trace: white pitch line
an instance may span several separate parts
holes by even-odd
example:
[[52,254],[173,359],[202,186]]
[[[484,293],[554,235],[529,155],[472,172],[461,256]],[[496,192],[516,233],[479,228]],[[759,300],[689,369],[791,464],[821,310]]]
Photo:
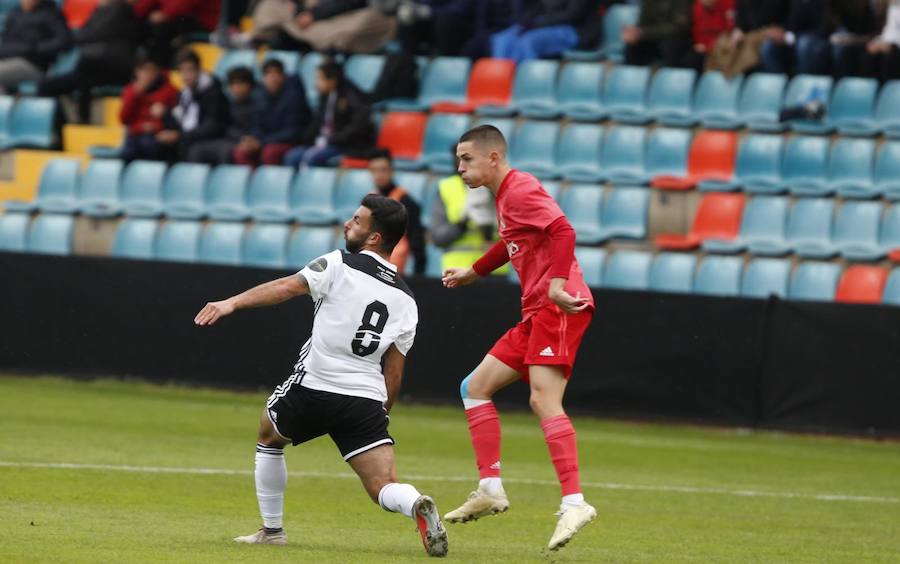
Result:
[[[740,497],[757,497],[812,500],[829,502],[840,501],[867,503],[900,504],[900,498],[890,497],[853,495],[829,493],[809,493],[734,489],[663,485],[650,485],[592,482],[581,482],[582,487],[599,489],[675,493],[724,495]],[[215,468],[195,468],[66,463],[33,463],[0,461],[0,467],[88,470],[102,470],[141,473],[210,475],[253,475],[251,470]],[[341,472],[292,471],[289,475],[301,477],[355,479],[357,474]],[[474,482],[474,478],[467,476],[439,476],[408,474],[403,477],[412,480],[447,482]],[[556,481],[513,478],[503,478],[506,483],[543,486],[559,486]]]

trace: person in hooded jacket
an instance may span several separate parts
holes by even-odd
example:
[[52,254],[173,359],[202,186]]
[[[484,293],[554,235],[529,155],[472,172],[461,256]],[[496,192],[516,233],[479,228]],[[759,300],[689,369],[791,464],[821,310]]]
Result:
[[72,38],[65,20],[56,3],[52,0],[20,0],[19,6],[15,7],[7,16],[0,39],[0,93],[16,89],[22,82],[40,80],[46,71],[59,55],[71,46]]

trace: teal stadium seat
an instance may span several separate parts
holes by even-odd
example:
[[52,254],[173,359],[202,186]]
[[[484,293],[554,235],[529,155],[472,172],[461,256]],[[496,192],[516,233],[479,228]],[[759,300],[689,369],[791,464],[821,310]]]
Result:
[[556,161],[558,171],[565,180],[576,182],[601,182],[606,176],[600,160],[603,143],[603,126],[593,124],[571,123],[562,130],[558,145]]
[[65,214],[41,213],[33,220],[30,227],[27,242],[27,251],[30,253],[60,255],[71,255],[74,224],[74,215]]
[[166,166],[163,162],[135,160],[131,162],[125,169],[122,179],[121,188],[121,200],[124,213],[134,217],[159,217],[163,214],[162,187],[166,171]]
[[624,60],[625,45],[621,38],[621,29],[628,26],[637,25],[639,14],[639,5],[615,4],[610,6],[604,17],[603,24],[603,44],[597,50],[572,50],[564,53],[564,58],[573,61],[598,61],[606,59],[616,63]]
[[619,251],[610,255],[606,262],[603,272],[602,286],[606,288],[632,290],[647,290],[649,286],[649,274],[653,256],[649,253],[634,251]]
[[421,159],[430,170],[441,173],[451,173],[455,171],[454,161],[451,154],[451,150],[469,127],[470,119],[468,115],[462,114],[434,113],[428,118],[423,141],[423,147]]
[[284,223],[290,222],[293,218],[290,206],[290,200],[291,182],[294,175],[294,168],[282,166],[262,165],[255,170],[250,180],[247,193],[248,210],[253,221]]
[[871,137],[877,135],[878,128],[874,120],[875,105],[878,92],[878,82],[873,79],[846,77],[841,79],[835,87],[826,118],[827,123],[843,135]]
[[223,52],[216,65],[214,71],[215,76],[221,81],[225,81],[228,73],[232,68],[241,67],[246,67],[253,70],[256,66],[256,51],[251,49],[230,49]]
[[888,255],[891,260],[897,263],[900,256],[900,205],[894,204],[887,207],[881,221],[881,226],[879,238],[879,244],[883,252]]
[[601,248],[575,246],[575,253],[576,259],[583,272],[584,280],[589,287],[596,288],[601,287],[603,279],[604,264],[606,259],[606,250]]
[[619,122],[633,124],[647,124],[651,119],[647,116],[646,97],[650,79],[650,67],[621,65],[614,67],[604,85],[603,94],[603,101],[610,118]]
[[344,76],[352,82],[365,93],[370,94],[374,91],[376,85],[381,75],[385,61],[384,57],[380,55],[362,54],[354,54],[349,57],[344,65]]
[[649,191],[642,188],[613,188],[609,192],[603,205],[600,219],[602,239],[630,239],[641,240],[647,237],[649,199]]
[[740,257],[711,255],[701,260],[696,272],[693,285],[693,293],[701,295],[714,296],[738,296],[740,292],[740,286],[743,263]]
[[656,71],[653,77],[648,94],[647,107],[647,113],[654,120],[668,126],[689,127],[696,123],[692,110],[692,104],[697,73],[694,69],[663,68]]
[[807,136],[794,136],[788,140],[783,157],[782,180],[782,186],[796,196],[824,196],[832,194],[833,190],[827,182],[829,140],[825,137]]
[[245,224],[237,222],[210,222],[200,236],[198,251],[198,261],[205,263],[237,266],[241,264],[243,242],[245,231]]
[[613,184],[628,185],[641,185],[650,182],[644,166],[645,140],[646,128],[634,126],[618,126],[607,128],[601,151],[601,170],[603,174],[603,179]]
[[652,179],[659,176],[684,177],[687,172],[687,164],[691,143],[692,136],[690,130],[657,127],[647,135],[645,155],[645,169],[647,178]]
[[465,102],[469,73],[471,69],[471,59],[464,57],[436,57],[426,68],[421,82],[418,98],[414,100],[388,100],[386,106],[389,111],[425,111],[438,102],[452,102],[461,103]]
[[738,115],[741,121],[751,130],[765,132],[782,132],[785,128],[779,121],[779,115],[787,84],[787,77],[781,74],[759,73],[754,73],[747,79],[740,96],[738,107]]
[[846,201],[838,213],[834,224],[833,244],[843,257],[852,261],[875,261],[884,258],[886,253],[879,241],[881,219],[883,208],[880,202],[870,202]]
[[823,198],[806,198],[795,201],[789,220],[786,237],[790,246],[795,253],[804,258],[825,259],[834,257],[837,253],[831,243],[833,229],[834,207],[834,200]]
[[576,184],[569,187],[562,195],[559,203],[562,210],[569,220],[576,233],[576,241],[580,244],[596,244],[603,241],[604,235],[600,222],[604,192],[601,186]]
[[57,142],[54,126],[57,106],[55,100],[51,98],[21,98],[14,104],[9,123],[9,136],[0,149],[24,148],[51,149]]
[[562,68],[557,85],[557,92],[556,97],[559,108],[567,118],[576,121],[594,122],[605,118],[608,113],[603,104],[603,88],[605,72],[604,68],[601,64],[580,62],[574,62],[566,65]]
[[792,263],[788,259],[768,258],[757,258],[750,261],[745,269],[742,277],[740,294],[745,297],[766,299],[773,295],[784,299],[788,292],[788,282]]
[[698,84],[693,106],[693,118],[704,126],[710,128],[731,130],[739,128],[743,123],[738,111],[741,89],[744,83],[744,77],[740,75],[728,79],[721,73],[717,71],[707,71],[701,77]]
[[831,147],[828,169],[828,181],[831,188],[841,197],[850,199],[854,198],[865,199],[878,197],[880,193],[874,183],[875,142],[870,139],[849,138],[845,137],[837,140]]
[[900,305],[900,268],[894,268],[891,272],[887,280],[882,297],[882,303],[895,306]]
[[374,189],[373,181],[368,170],[345,170],[340,176],[337,181],[334,204],[338,222],[343,222],[353,217],[355,211],[359,208],[361,200],[368,194],[372,193]]
[[0,251],[7,252],[24,252],[27,247],[27,239],[29,223],[31,218],[29,214],[23,213],[6,212],[0,215]]
[[119,225],[113,243],[112,256],[120,258],[139,259],[149,260],[153,258],[155,247],[155,240],[158,228],[158,220],[143,218],[126,218]]
[[474,122],[473,127],[484,125],[492,125],[498,128],[504,136],[507,142],[512,142],[516,127],[516,121],[511,118],[484,118]]
[[422,224],[426,229],[430,227],[431,214],[434,202],[439,198],[439,187],[442,177],[435,176],[429,181],[427,183],[424,191],[423,198],[420,202],[422,214]]
[[672,293],[690,293],[692,289],[692,283],[697,260],[695,255],[683,253],[671,253],[667,252],[658,254],[655,258],[651,266],[649,278],[649,288],[654,291]]
[[833,301],[841,273],[840,265],[830,262],[802,261],[797,267],[790,281],[788,292],[788,299],[829,302]]
[[14,212],[30,212],[39,211],[57,213],[74,213],[78,207],[78,190],[80,162],[75,159],[59,158],[48,161],[41,173],[36,199],[32,202],[14,200],[8,201],[4,204],[6,210]]
[[[809,101],[817,91],[820,95],[822,102],[828,105],[833,82],[832,78],[828,76],[810,75],[797,75],[789,82],[785,96],[784,107],[788,108],[801,105]],[[791,129],[797,132],[806,134],[821,135],[830,133],[834,130],[829,123],[823,120],[814,121],[814,120],[797,119],[789,122]]]
[[193,163],[177,163],[168,170],[163,186],[163,204],[165,215],[170,218],[179,219],[200,219],[206,216],[206,209],[205,192],[210,169],[208,165]]
[[[429,278],[438,279],[442,278],[442,264],[443,250],[434,245],[428,244],[426,247],[426,266],[425,277]],[[406,275],[412,275],[413,261],[407,261],[407,270]],[[514,269],[510,268],[510,274],[515,273]]]
[[887,199],[894,201],[900,200],[900,142],[888,140],[881,145],[875,162],[873,174],[873,182],[876,190],[879,194],[883,194]]
[[428,180],[428,176],[424,173],[411,171],[396,171],[394,175],[394,179],[397,185],[403,188],[412,199],[421,206],[426,197],[426,193]]
[[740,143],[737,154],[734,178],[730,181],[705,181],[700,183],[701,189],[707,186],[720,191],[726,191],[742,189],[746,192],[756,194],[775,194],[784,192],[787,188],[782,184],[781,174],[784,139],[783,135],[761,134],[751,134],[745,136]]
[[701,246],[704,251],[714,253],[738,253],[748,249],[753,254],[760,254],[770,256],[778,256],[786,254],[790,251],[785,240],[789,203],[787,198],[774,196],[758,196],[749,200],[745,208],[738,237],[732,241],[717,239],[706,239]]
[[560,116],[561,112],[556,100],[557,79],[559,72],[559,62],[550,60],[535,59],[521,62],[517,68],[512,95],[512,107],[521,115],[527,118],[540,119],[555,119]]
[[13,96],[4,95],[0,95],[0,147],[5,147],[11,136],[10,126],[11,122],[11,115],[15,100]]
[[524,121],[517,127],[509,152],[509,158],[511,165],[520,170],[528,172],[540,179],[549,179],[558,178],[558,174],[555,159],[559,134],[559,124],[554,121]]
[[315,259],[323,255],[335,250],[335,231],[330,227],[302,227],[294,232],[290,237],[288,245],[287,266],[299,270]]
[[559,197],[561,190],[561,185],[559,181],[542,181],[541,183],[546,193],[552,197],[555,201],[559,202]]
[[290,209],[294,219],[302,224],[323,225],[329,225],[338,221],[334,206],[334,195],[337,173],[336,169],[321,167],[307,167],[300,171],[294,178],[291,185],[290,200]]
[[287,244],[291,228],[287,225],[271,223],[262,223],[252,225],[248,228],[244,237],[242,253],[242,265],[264,268],[282,269],[287,267]]
[[101,218],[107,218],[114,217],[120,214],[122,210],[119,196],[120,182],[124,165],[122,161],[114,159],[92,159],[80,178],[80,188],[79,211],[88,217]]
[[154,250],[154,258],[158,260],[178,262],[197,262],[199,255],[199,241],[203,223],[193,220],[170,220],[161,224],[158,230]]
[[887,137],[893,139],[900,139],[900,80],[893,80],[888,82],[882,87],[875,110],[875,122],[881,132]]
[[218,165],[210,174],[207,186],[206,199],[206,207],[210,218],[216,220],[242,221],[249,217],[246,201],[247,186],[251,172],[249,167],[237,165]]
[[300,62],[297,74],[300,78],[307,96],[307,101],[310,107],[314,109],[318,107],[319,95],[316,85],[316,73],[317,69],[325,60],[323,55],[315,51],[310,51],[303,56]]

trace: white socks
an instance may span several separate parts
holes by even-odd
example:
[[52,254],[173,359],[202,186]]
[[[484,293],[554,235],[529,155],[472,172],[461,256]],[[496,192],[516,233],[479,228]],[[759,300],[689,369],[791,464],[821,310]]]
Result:
[[477,399],[463,398],[464,409],[468,410],[491,402],[493,400],[487,399]]
[[415,502],[421,495],[414,486],[409,484],[391,483],[382,488],[378,496],[378,501],[382,508],[391,512],[401,513],[409,517],[413,517],[413,506]]
[[257,497],[264,526],[269,529],[281,529],[283,524],[283,507],[284,495],[287,479],[287,471],[283,453],[283,449],[257,444],[257,450],[255,458],[255,480]]
[[486,478],[480,479],[479,484],[479,489],[491,495],[499,495],[505,493],[500,477],[490,477]]
[[583,505],[586,503],[584,497],[582,493],[572,494],[566,495],[562,497],[561,507],[566,508]]

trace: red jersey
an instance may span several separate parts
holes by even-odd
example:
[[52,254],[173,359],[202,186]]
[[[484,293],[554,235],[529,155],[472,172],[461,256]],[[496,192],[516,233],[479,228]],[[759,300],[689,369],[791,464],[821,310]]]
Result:
[[698,0],[694,0],[692,26],[693,44],[698,45],[704,45],[709,52],[713,49],[718,38],[721,34],[731,32],[735,25],[735,11],[734,0],[717,0],[715,4],[708,7]]
[[[506,246],[512,264],[519,276],[522,289],[522,305],[523,321],[528,319],[543,308],[553,304],[548,295],[550,278],[549,273],[552,261],[550,239],[546,229],[550,224],[564,215],[558,204],[544,189],[536,178],[530,174],[511,169],[504,179],[498,191],[496,201],[500,237]],[[565,289],[571,295],[589,298],[591,309],[594,305],[593,297],[584,280],[582,271],[577,261],[573,259]]]

